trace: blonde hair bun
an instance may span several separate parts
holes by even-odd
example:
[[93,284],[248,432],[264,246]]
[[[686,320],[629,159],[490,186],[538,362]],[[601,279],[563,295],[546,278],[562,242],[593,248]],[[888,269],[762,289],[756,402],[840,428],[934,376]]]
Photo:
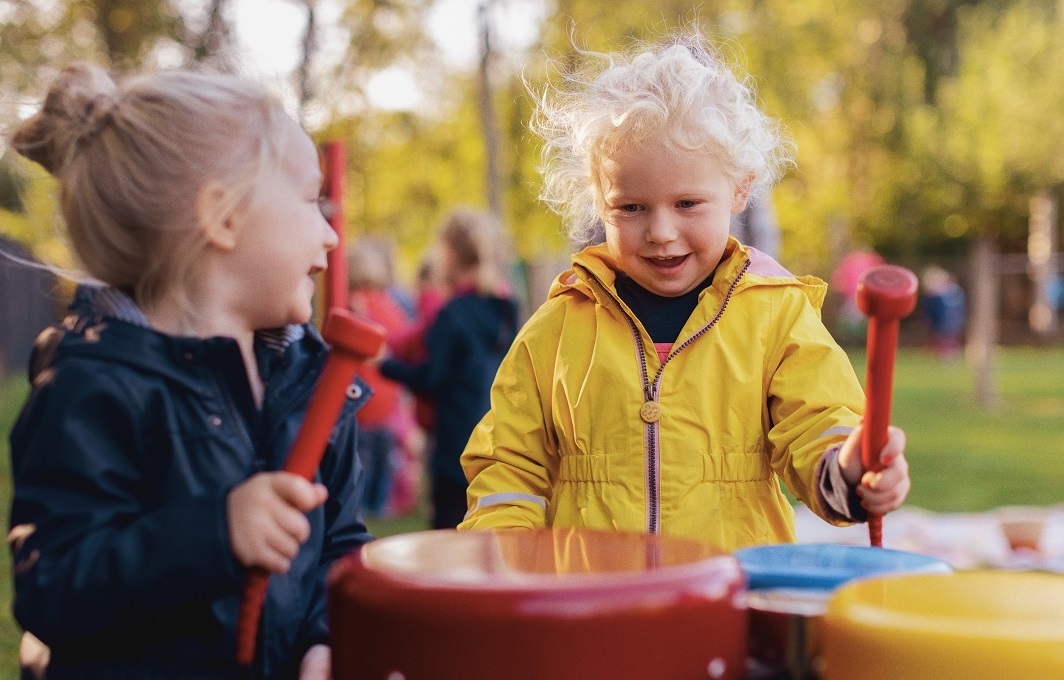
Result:
[[39,164],[51,174],[58,177],[75,147],[80,141],[97,133],[118,103],[118,87],[108,73],[99,67],[88,63],[78,62],[66,67],[51,85],[40,110],[17,129],[12,139],[12,144],[18,153]]

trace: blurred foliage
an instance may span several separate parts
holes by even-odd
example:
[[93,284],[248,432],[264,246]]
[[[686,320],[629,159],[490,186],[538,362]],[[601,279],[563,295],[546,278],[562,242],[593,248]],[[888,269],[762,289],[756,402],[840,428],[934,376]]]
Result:
[[938,108],[923,107],[912,112],[915,147],[924,150],[922,155],[913,154],[924,162],[922,175],[934,185],[927,187],[945,198],[939,204],[953,210],[947,218],[953,220],[958,232],[964,227],[1012,238],[1026,233],[1028,200],[1041,189],[1059,188],[1064,181],[1064,50],[1064,19],[1043,3],[1022,2],[1000,11],[987,7],[972,8],[960,17],[961,44],[957,74],[941,86]]
[[7,157],[0,157],[0,210],[6,211],[17,214],[23,213],[25,209],[22,194],[25,189],[25,183],[13,168]]
[[[340,0],[342,11],[337,25],[347,33],[346,49],[338,62],[317,74],[321,80],[316,89],[319,99],[341,103],[354,95],[358,97],[363,110],[368,107],[364,97],[366,83],[379,71],[393,65],[406,66],[422,61],[433,62],[433,46],[426,34],[422,19],[433,0]],[[333,111],[335,115],[342,107]]]
[[[752,75],[765,109],[782,121],[798,146],[798,164],[773,192],[783,234],[782,260],[793,269],[825,275],[848,249],[871,246],[893,259],[963,254],[972,237],[986,232],[1011,249],[1020,249],[1026,230],[1029,197],[1042,189],[1061,193],[1064,169],[1064,2],[1057,0],[716,0],[692,6],[687,0],[613,0],[607,13],[596,0],[545,0],[549,9],[538,43],[519,59],[495,59],[491,69],[507,220],[518,255],[525,261],[567,250],[558,219],[538,202],[538,144],[526,130],[530,104],[522,78],[535,85],[548,75],[545,54],[564,70],[580,49],[605,50],[693,25],[720,42],[726,55]],[[342,139],[348,143],[349,179],[346,214],[351,238],[367,232],[390,237],[397,245],[404,274],[411,273],[445,211],[458,204],[487,205],[486,147],[476,102],[481,84],[475,72],[448,71],[427,36],[425,21],[434,0],[335,0],[340,7],[336,28],[347,36],[346,50],[328,62],[306,44],[309,107],[316,139]],[[35,101],[56,64],[84,57],[113,65],[189,63],[204,57],[212,10],[226,6],[222,0],[103,0],[64,2],[0,0],[0,115],[11,121],[24,102]],[[374,110],[365,92],[371,77],[389,67],[413,73],[423,96],[416,111]],[[23,228],[29,212],[17,219],[4,212],[0,228],[37,243],[50,243],[54,236]],[[20,186],[34,194],[38,178],[31,181],[0,181],[0,193]],[[497,7],[531,0],[492,0]],[[3,205],[17,206],[6,192]]]

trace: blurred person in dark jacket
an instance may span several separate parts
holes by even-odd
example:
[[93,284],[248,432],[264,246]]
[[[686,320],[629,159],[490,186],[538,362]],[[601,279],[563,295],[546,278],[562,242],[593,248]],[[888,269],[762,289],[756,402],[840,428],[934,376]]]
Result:
[[460,464],[460,456],[473,429],[488,410],[490,389],[499,365],[515,337],[518,325],[517,305],[512,298],[506,276],[505,238],[496,219],[486,212],[459,207],[442,224],[437,237],[442,275],[449,297],[427,330],[425,337],[426,358],[419,362],[405,362],[395,357],[384,359],[380,365],[381,373],[406,385],[417,392],[430,395],[436,406],[436,425],[428,462],[428,474],[431,484],[432,528],[454,528],[463,519],[467,508],[466,496],[467,482]]

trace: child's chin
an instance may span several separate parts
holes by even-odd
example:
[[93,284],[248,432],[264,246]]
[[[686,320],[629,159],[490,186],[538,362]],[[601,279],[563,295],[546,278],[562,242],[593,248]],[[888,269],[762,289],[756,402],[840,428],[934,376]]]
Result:
[[302,325],[308,323],[312,320],[313,313],[312,306],[308,305],[304,308],[302,307],[290,310],[286,317],[282,319],[278,327],[283,327],[287,325]]
[[311,310],[306,310],[308,311],[292,315],[286,323],[294,325],[301,325],[311,322],[312,314]]

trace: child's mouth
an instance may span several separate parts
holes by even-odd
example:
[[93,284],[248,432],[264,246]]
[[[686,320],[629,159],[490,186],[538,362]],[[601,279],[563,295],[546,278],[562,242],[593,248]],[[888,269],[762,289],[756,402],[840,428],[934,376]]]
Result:
[[684,256],[660,257],[645,258],[653,266],[662,269],[671,269],[677,267],[685,261],[687,256],[683,255]]

